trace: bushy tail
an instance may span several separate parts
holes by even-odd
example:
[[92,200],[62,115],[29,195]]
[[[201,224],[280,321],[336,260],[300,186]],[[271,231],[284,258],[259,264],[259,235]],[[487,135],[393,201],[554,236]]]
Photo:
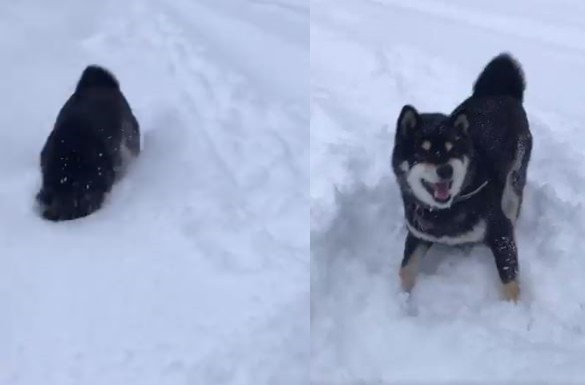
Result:
[[82,90],[94,87],[111,88],[119,89],[119,84],[117,80],[111,72],[102,67],[95,65],[90,65],[84,70],[78,83],[76,88],[76,92],[82,91]]
[[473,96],[481,97],[488,96],[510,96],[522,102],[526,84],[523,71],[519,63],[508,53],[502,53],[491,60],[479,76],[474,85],[473,90]]

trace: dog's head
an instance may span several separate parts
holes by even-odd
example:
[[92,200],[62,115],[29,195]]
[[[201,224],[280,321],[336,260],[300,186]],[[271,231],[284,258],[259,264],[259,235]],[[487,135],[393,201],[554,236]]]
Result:
[[455,113],[451,116],[440,114],[419,114],[413,106],[405,105],[402,110],[397,122],[396,134],[392,162],[393,168],[402,190],[407,192],[414,196],[417,200],[430,207],[442,209],[450,207],[455,197],[460,193],[467,175],[469,165],[473,150],[469,133],[469,124],[465,112],[461,111]]
[[40,212],[43,218],[53,221],[62,221],[75,219],[87,216],[100,208],[104,200],[106,192],[102,190],[95,190],[88,182],[82,185],[78,182],[66,188],[61,188],[53,186],[44,186],[37,195],[37,201]]

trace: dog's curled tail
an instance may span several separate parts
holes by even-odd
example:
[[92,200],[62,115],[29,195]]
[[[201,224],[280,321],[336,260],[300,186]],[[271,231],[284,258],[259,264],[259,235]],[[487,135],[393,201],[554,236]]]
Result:
[[507,53],[501,53],[489,62],[477,79],[473,87],[473,96],[479,97],[490,96],[510,96],[522,102],[526,85],[523,71],[517,60]]
[[95,87],[106,88],[112,88],[117,89],[119,88],[119,84],[117,80],[113,74],[104,68],[97,65],[90,65],[85,68],[82,74],[76,88],[76,92]]

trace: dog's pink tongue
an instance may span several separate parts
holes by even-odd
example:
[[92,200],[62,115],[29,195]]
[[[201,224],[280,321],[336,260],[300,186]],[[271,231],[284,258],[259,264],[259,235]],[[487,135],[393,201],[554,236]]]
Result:
[[441,182],[434,184],[434,192],[435,198],[441,200],[445,200],[449,198],[450,192],[449,186],[449,182]]

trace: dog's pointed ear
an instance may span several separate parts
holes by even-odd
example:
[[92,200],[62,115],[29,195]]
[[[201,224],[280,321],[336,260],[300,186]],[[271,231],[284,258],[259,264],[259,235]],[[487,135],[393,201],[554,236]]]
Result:
[[420,117],[417,111],[413,106],[409,105],[405,105],[402,109],[399,116],[397,124],[397,128],[402,135],[406,135],[410,131],[416,128],[419,123]]
[[454,127],[464,134],[468,134],[469,130],[469,121],[467,115],[464,111],[460,111],[454,116],[453,121],[453,123]]

